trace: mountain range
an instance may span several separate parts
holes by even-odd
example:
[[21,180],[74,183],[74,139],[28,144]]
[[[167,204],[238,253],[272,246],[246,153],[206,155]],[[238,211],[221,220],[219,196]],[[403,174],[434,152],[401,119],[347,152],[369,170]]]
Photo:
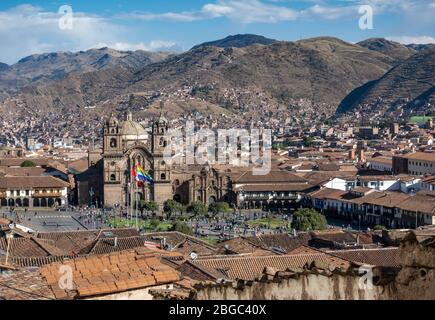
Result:
[[423,98],[427,100],[433,98],[434,74],[433,70],[434,50],[430,45],[404,45],[384,39],[370,39],[354,44],[331,37],[320,37],[292,42],[280,41],[254,35],[235,35],[221,40],[204,43],[180,54],[133,51],[122,52],[107,48],[95,49],[74,53],[61,52],[29,56],[10,66],[0,63],[0,96],[3,100],[0,109],[27,107],[47,112],[92,106],[112,110],[121,104],[153,105],[162,96],[172,98],[167,111],[182,113],[189,109],[189,99],[194,98],[218,111],[225,110],[243,115],[268,106],[292,105],[301,100],[323,107],[326,114],[342,114],[364,104],[370,112],[374,112],[380,96],[391,102],[406,98],[410,101]]
[[133,71],[133,72],[148,64],[160,61],[171,55],[170,53],[158,52],[148,52],[140,50],[136,51],[119,51],[108,48],[103,48],[73,53],[69,52],[58,52],[32,55],[19,60],[16,64],[9,66],[5,64],[0,64],[0,89],[9,90],[15,90],[32,85],[44,85],[56,81],[64,79],[69,75],[75,73],[85,73],[95,71],[108,69],[117,67]]
[[435,50],[423,50],[403,61],[395,66],[379,79],[369,82],[354,90],[342,101],[337,110],[338,113],[348,112],[357,109],[362,109],[367,113],[373,113],[381,111],[390,111],[394,110],[397,104],[402,104],[407,109],[413,109],[413,111],[426,111],[421,109],[431,100],[435,98]]

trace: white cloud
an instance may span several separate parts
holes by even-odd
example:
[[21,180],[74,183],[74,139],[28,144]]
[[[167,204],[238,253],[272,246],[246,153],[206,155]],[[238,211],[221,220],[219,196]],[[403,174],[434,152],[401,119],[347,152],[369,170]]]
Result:
[[0,11],[0,61],[11,64],[28,55],[56,51],[77,51],[106,46],[122,50],[133,50],[137,49],[155,51],[159,50],[174,51],[180,51],[180,47],[174,42],[154,40],[149,43],[128,43],[126,35],[130,30],[114,23],[108,18],[77,12],[73,12],[73,28],[69,30],[60,30],[59,25],[59,20],[62,16],[55,12],[47,12],[38,7],[30,5],[21,5],[5,11]]
[[291,8],[292,1],[288,0],[271,0],[267,1],[255,0],[217,0],[216,2],[206,4],[200,9],[196,11],[169,12],[163,13],[142,13],[138,12],[126,14],[119,17],[139,19],[149,21],[159,20],[163,21],[184,22],[188,22],[225,17],[233,21],[243,23],[274,23],[282,21],[289,21],[306,18],[339,19],[347,16],[358,15],[358,8],[362,5],[370,5],[376,14],[388,12],[399,13],[399,12],[408,13],[424,12],[435,8],[433,0],[343,0],[339,1],[319,0],[299,0],[299,2],[316,3],[306,9],[296,10]]
[[109,47],[121,51],[133,51],[137,50],[152,51],[165,51],[178,52],[183,50],[176,42],[170,41],[154,40],[146,44],[142,42],[138,43],[118,42],[108,44],[106,43],[100,43],[93,47]]
[[387,37],[388,40],[395,41],[404,44],[435,44],[435,38],[430,36],[390,36],[392,37]]
[[26,55],[51,51],[75,51],[90,47],[94,44],[101,42],[112,43],[120,36],[122,32],[121,28],[100,17],[81,13],[74,13],[73,20],[73,28],[70,30],[61,30],[59,27],[59,20],[62,15],[52,12],[46,12],[37,7],[29,5],[21,5],[6,11],[0,12],[0,61],[4,61],[8,63],[13,63]]
[[154,20],[158,20],[180,22],[187,22],[225,17],[233,21],[241,23],[275,23],[281,21],[286,21],[295,20],[298,15],[297,11],[284,6],[279,6],[262,2],[258,0],[220,0],[215,3],[205,4],[199,11],[186,11],[177,13],[171,12],[157,14],[153,13],[132,13],[119,16],[122,18],[134,18],[149,21]]
[[326,19],[334,20],[348,16],[357,15],[359,6],[352,6],[332,7],[324,6],[316,4],[303,12],[307,16],[311,16],[320,17]]

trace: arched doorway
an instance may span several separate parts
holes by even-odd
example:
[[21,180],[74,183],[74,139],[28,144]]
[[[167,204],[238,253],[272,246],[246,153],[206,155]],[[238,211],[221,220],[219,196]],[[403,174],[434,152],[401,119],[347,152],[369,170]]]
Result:
[[43,207],[47,207],[47,202],[46,198],[42,198],[41,200],[40,198],[40,206]]
[[24,198],[23,201],[22,205],[24,206],[22,207],[29,207],[29,199],[28,198]]
[[17,200],[16,198],[16,206],[18,207],[22,207],[22,201],[19,197]]
[[53,207],[55,203],[54,199],[53,198],[49,198],[48,202],[48,206],[51,207]]
[[40,207],[40,199],[33,199],[33,206],[36,207]]
[[56,198],[55,202],[57,206],[61,206],[62,204],[62,200],[60,198]]
[[7,200],[5,199],[1,199],[0,205],[3,207],[3,206],[7,206]]
[[179,203],[181,203],[181,196],[179,194],[175,194],[173,197],[173,200]]

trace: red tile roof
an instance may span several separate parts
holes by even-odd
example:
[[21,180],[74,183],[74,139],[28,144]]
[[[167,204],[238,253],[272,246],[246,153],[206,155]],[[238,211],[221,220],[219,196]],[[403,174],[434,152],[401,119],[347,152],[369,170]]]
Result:
[[12,177],[4,176],[0,178],[0,188],[6,189],[13,188],[64,188],[70,186],[67,182],[51,176],[26,176]]
[[342,250],[330,251],[326,252],[330,254],[341,258],[350,261],[360,264],[366,264],[375,266],[392,267],[400,267],[401,263],[400,264],[399,248],[395,247],[389,247],[387,248],[365,249]]
[[[129,250],[103,255],[92,256],[75,259],[61,263],[56,263],[42,267],[39,271],[53,291],[57,299],[82,298],[111,294],[137,289],[145,288],[163,284],[172,283],[180,280],[179,274],[172,268],[166,265],[161,262],[161,257],[148,249],[142,248],[143,249]],[[61,266],[67,266],[71,267],[73,274],[73,284],[72,288],[66,289],[62,289],[58,283],[62,274],[59,271]]]
[[337,268],[343,267],[347,269],[350,265],[350,262],[338,257],[333,256],[329,254],[319,252],[314,254],[279,255],[272,256],[246,257],[221,257],[214,259],[198,259],[190,262],[193,264],[211,271],[220,273],[229,279],[253,280],[260,276],[266,267],[270,267],[280,271],[285,271],[288,269],[302,269],[305,265],[310,264],[315,261],[319,261]]

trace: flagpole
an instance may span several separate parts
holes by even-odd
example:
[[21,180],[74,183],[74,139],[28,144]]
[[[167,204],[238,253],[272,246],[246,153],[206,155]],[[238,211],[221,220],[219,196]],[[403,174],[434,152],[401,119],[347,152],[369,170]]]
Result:
[[136,225],[136,229],[138,229],[138,195],[136,192],[136,202],[135,213]]
[[133,196],[132,190],[133,186],[133,183],[131,183],[130,186],[130,199],[129,216],[127,218],[129,228],[130,226],[131,228],[131,222],[130,222],[132,214]]
[[133,223],[133,216],[135,205],[135,201],[134,203],[135,197],[135,187],[133,183],[132,186],[132,203],[131,212],[130,221],[130,225],[132,228],[134,224]]

